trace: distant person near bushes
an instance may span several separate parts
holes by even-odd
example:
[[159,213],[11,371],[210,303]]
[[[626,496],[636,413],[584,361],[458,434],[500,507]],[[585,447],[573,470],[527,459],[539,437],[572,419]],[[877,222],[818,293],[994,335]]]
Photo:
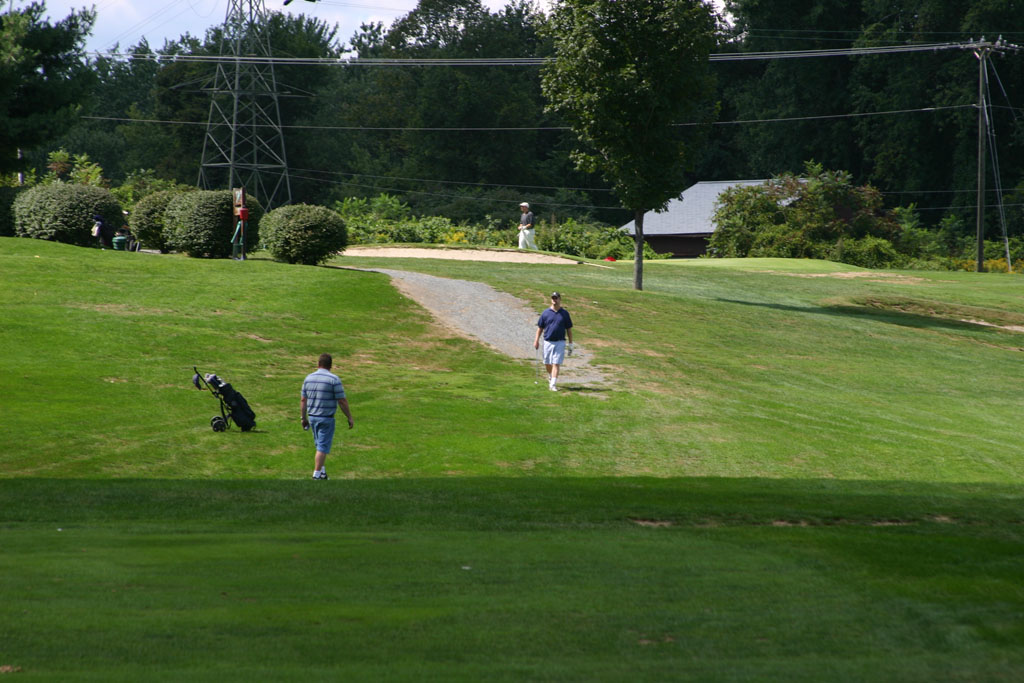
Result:
[[534,238],[535,233],[534,224],[534,215],[531,211],[528,203],[524,202],[520,204],[521,214],[519,228],[519,236],[518,249],[537,249]]

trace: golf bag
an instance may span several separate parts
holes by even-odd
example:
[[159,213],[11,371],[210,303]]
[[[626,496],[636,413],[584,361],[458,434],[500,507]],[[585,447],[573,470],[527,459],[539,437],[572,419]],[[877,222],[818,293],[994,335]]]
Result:
[[214,432],[226,431],[232,421],[244,432],[252,430],[256,425],[255,414],[244,397],[229,384],[211,372],[202,377],[194,366],[195,373],[192,379],[193,384],[197,389],[202,390],[204,384],[219,401],[221,414],[211,418],[211,426]]

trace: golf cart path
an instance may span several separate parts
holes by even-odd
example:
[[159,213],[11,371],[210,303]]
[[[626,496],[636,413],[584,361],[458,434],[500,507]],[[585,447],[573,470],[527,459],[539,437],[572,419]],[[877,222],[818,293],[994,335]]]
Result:
[[[539,352],[533,349],[533,341],[540,310],[509,294],[498,291],[484,283],[440,277],[415,272],[382,268],[355,268],[388,275],[399,291],[428,310],[440,324],[462,336],[482,343],[514,359],[538,362]],[[567,356],[560,373],[560,383],[590,385],[600,384],[606,381],[604,374],[592,364],[593,356],[583,345],[577,343],[572,357]],[[485,252],[492,261],[494,252]],[[437,250],[419,250],[430,253]]]

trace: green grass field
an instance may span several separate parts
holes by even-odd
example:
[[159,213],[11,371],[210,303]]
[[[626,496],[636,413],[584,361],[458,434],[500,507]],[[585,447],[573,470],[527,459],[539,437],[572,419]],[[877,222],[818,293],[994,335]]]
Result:
[[[634,292],[630,263],[608,268],[339,257],[323,268],[290,266],[259,258],[243,263],[93,250],[0,237],[0,671],[25,680],[422,680],[1015,681],[1024,673],[1024,475],[1020,431],[1024,292],[1019,277],[995,274],[874,272],[823,262],[773,260],[647,262],[644,292]],[[402,268],[487,283],[544,307],[546,293],[559,288],[576,324],[576,335],[611,378],[605,386],[551,393],[534,383],[535,369],[443,330],[379,274],[343,269],[347,266]],[[350,398],[357,428],[339,431],[326,482],[310,482],[313,447],[298,423],[298,387],[321,351],[332,352]],[[245,394],[258,415],[256,432],[211,432],[217,401],[191,387],[192,366],[219,374]]]

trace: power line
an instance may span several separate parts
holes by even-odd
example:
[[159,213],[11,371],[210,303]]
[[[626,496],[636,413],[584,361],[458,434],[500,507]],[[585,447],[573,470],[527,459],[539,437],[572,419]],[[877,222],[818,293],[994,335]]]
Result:
[[[858,112],[842,114],[776,118],[772,119],[753,119],[729,121],[713,121],[711,125],[730,125],[760,123],[769,123],[850,118],[913,113],[932,112],[960,109],[973,109],[977,106],[973,104],[943,106],[870,112]],[[676,126],[695,126],[707,124],[686,123],[684,124],[672,124]]]
[[334,171],[324,171],[313,169],[293,169],[300,172],[317,173],[362,178],[369,178],[415,182],[460,185],[459,186],[494,187],[508,187],[522,189],[551,190],[562,190],[592,192],[613,192],[607,188],[590,188],[523,185],[512,185],[505,183],[490,183],[451,181],[434,179],[412,178],[396,176],[383,176],[361,173]]
[[[505,200],[446,193],[431,192],[418,190],[410,190],[363,183],[355,183],[303,176],[292,175],[292,177],[317,182],[372,189],[405,194],[413,194],[493,203],[518,204],[518,200]],[[588,204],[577,204],[561,203],[545,201],[543,205],[554,207],[630,211],[621,206],[604,206]]]
[[[358,183],[306,176],[295,176],[291,177],[317,182],[365,188],[405,194],[414,194],[474,201],[497,203],[518,204],[518,200],[505,200],[456,194],[432,192],[417,190],[410,190],[374,184]],[[569,208],[579,208],[629,211],[620,206],[610,206],[573,204],[544,201],[545,206]],[[970,208],[963,206],[947,206],[943,207],[915,207],[915,211],[943,211]],[[422,179],[406,179],[401,180],[419,180],[426,183],[437,182],[444,182],[462,185],[478,185],[475,183],[459,183],[455,181],[441,181]],[[1024,203],[1001,204],[1006,207],[1024,207]],[[528,188],[537,186],[501,185],[501,187],[522,188]],[[964,192],[973,193],[975,190],[958,190],[954,191],[930,191],[933,192]],[[306,170],[303,172],[320,173],[334,173],[329,171]],[[908,191],[903,193],[887,192],[881,194],[916,194]],[[1000,204],[985,204],[989,208],[997,208]],[[362,176],[384,179],[388,176]],[[548,188],[552,189],[575,189],[573,188]]]
[[[568,126],[526,127],[406,127],[336,126],[294,125],[282,125],[281,128],[301,130],[375,132],[520,132],[543,131],[567,131],[572,129]],[[842,114],[776,118],[772,119],[753,119],[729,121],[716,121],[709,124],[699,123],[680,123],[671,125],[678,127],[684,127],[708,125],[731,125],[837,119],[915,113],[923,113],[963,109],[976,109],[978,105],[972,104],[870,112],[858,112]],[[83,116],[82,119],[91,120],[136,123],[180,125],[206,125],[205,122],[160,120],[156,119],[139,119],[116,117]]]
[[970,43],[931,43],[927,44],[898,45],[873,47],[858,47],[808,50],[729,53],[709,54],[709,62],[727,61],[770,60],[778,59],[813,58],[843,56],[861,56],[921,52],[934,52],[955,49],[968,49],[974,45]]
[[[550,62],[551,58],[489,58],[441,59],[307,58],[235,55],[226,57],[209,55],[122,55],[118,53],[91,53],[106,58],[153,59],[157,61],[222,62],[269,64],[350,66],[539,66]],[[982,40],[963,43],[938,43],[789,51],[730,53],[709,54],[709,62],[814,58],[838,56],[861,56],[971,49],[977,54],[995,49],[1021,49],[1015,45],[1006,45],[1001,38],[994,43]],[[961,105],[955,106],[897,110],[885,112],[865,112],[842,114],[724,122],[712,122],[716,125],[728,125],[796,121],[836,119],[971,108],[980,109],[982,105]],[[547,130],[568,130],[568,127],[486,127],[424,128],[402,127],[380,128],[368,127],[284,126],[293,129],[375,131],[432,131],[481,132]],[[96,120],[109,120],[142,123],[158,123],[194,126],[193,122],[181,122],[114,118],[110,117],[83,117]],[[707,125],[692,123],[683,123],[678,126]]]
[[[215,62],[226,61],[246,63],[292,65],[345,66],[539,66],[552,62],[553,58],[540,57],[452,58],[317,58],[295,57],[197,55],[141,55],[93,52],[92,56],[113,59],[154,59],[189,62]],[[709,55],[708,60],[714,62],[857,56],[943,51],[955,49],[975,49],[978,43],[929,43],[923,44],[785,51],[714,53]]]

